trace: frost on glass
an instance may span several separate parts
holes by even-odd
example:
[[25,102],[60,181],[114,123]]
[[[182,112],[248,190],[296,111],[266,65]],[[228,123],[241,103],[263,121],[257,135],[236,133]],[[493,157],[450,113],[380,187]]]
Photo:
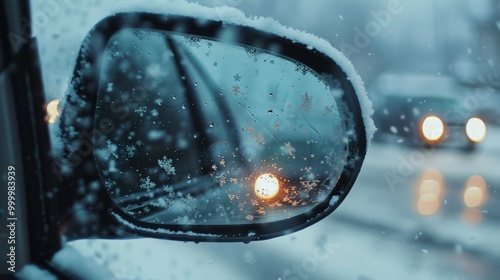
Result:
[[307,212],[327,199],[345,166],[348,146],[348,130],[339,101],[343,93],[339,81],[331,76],[318,74],[302,64],[259,49],[232,45],[199,37],[144,30],[125,29],[114,35],[108,43],[103,62],[95,116],[95,127],[106,127],[108,131],[95,141],[94,157],[102,182],[115,203],[128,214],[143,221],[164,224],[216,225],[279,221]]

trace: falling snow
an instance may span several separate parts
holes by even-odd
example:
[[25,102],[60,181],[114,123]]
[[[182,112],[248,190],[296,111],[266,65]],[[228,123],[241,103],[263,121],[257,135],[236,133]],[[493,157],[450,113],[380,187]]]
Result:
[[107,92],[112,92],[113,90],[113,83],[108,83],[107,86]]

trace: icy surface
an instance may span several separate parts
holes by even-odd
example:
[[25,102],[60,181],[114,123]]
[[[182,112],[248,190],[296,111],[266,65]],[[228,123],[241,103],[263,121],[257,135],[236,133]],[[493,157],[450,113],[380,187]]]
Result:
[[47,271],[42,269],[35,265],[26,265],[20,272],[16,274],[17,277],[22,280],[56,280],[58,279]]
[[70,246],[64,246],[59,252],[55,254],[52,260],[53,264],[60,269],[69,273],[78,279],[86,280],[103,279],[114,279],[114,276],[102,266],[99,266],[93,259],[85,257],[72,247]]
[[[65,246],[58,252],[54,256],[52,260],[53,265],[65,273],[69,274],[76,279],[85,280],[94,280],[101,279],[103,280],[116,279],[111,272],[107,271],[104,267],[99,265],[92,259],[81,255],[76,249],[71,246]],[[26,265],[16,276],[22,280],[56,280],[57,277],[35,265]]]

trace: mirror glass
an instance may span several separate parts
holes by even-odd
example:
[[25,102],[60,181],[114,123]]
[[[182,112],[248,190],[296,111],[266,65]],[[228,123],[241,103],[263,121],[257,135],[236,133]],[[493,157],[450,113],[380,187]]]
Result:
[[116,205],[133,217],[145,222],[162,224],[203,225],[232,225],[281,221],[307,212],[328,198],[345,166],[348,153],[348,122],[345,118],[340,99],[343,93],[340,82],[331,76],[320,75],[302,64],[280,55],[278,49],[271,51],[183,34],[152,30],[124,29],[111,36],[105,51],[95,113],[94,129],[102,131],[94,140],[94,156],[101,180]]

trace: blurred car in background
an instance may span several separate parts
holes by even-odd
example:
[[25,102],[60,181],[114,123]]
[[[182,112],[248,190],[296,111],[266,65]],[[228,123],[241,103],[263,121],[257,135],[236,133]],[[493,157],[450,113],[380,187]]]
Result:
[[434,147],[438,146],[460,148],[468,151],[473,150],[476,144],[484,140],[487,130],[485,122],[478,116],[476,112],[467,110],[462,101],[465,94],[463,90],[457,82],[451,78],[443,76],[420,74],[400,74],[384,73],[375,80],[369,92],[374,103],[374,121],[378,129],[374,140],[381,141],[394,141],[414,146]]

